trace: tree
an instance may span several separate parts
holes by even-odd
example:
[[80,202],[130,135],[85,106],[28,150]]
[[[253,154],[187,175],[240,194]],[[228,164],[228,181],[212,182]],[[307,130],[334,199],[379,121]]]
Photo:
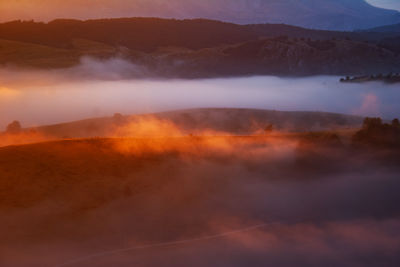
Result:
[[21,132],[22,127],[21,126],[20,122],[18,121],[14,121],[8,125],[6,129],[6,133],[15,134]]
[[364,119],[363,126],[364,129],[379,129],[382,125],[382,119],[380,118],[370,118],[368,117]]
[[392,121],[392,126],[396,128],[400,129],[400,123],[399,118],[398,120],[397,118]]
[[394,119],[391,124],[383,123],[382,118],[366,118],[363,124],[363,128],[354,135],[352,139],[354,143],[359,144],[381,146],[392,146],[400,147],[400,123],[398,119]]
[[264,132],[267,134],[272,132],[273,130],[273,126],[274,125],[270,124],[266,127],[265,126]]
[[113,116],[113,120],[114,124],[118,124],[117,125],[125,123],[124,122],[124,117],[123,115],[119,113],[115,113]]

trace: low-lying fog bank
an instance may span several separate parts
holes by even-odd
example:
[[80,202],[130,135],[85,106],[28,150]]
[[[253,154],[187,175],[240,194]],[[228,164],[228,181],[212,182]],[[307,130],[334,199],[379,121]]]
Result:
[[170,110],[205,107],[257,108],[262,109],[297,111],[302,110],[332,112],[366,116],[379,116],[390,119],[400,114],[400,89],[398,85],[390,85],[382,83],[354,84],[344,84],[339,82],[339,76],[324,76],[300,78],[283,78],[268,76],[233,78],[185,80],[124,79],[124,71],[131,71],[132,65],[125,66],[120,62],[110,62],[106,64],[96,63],[88,63],[67,72],[48,71],[31,73],[6,70],[1,70],[0,87],[0,130],[13,120],[19,120],[26,127],[50,124],[102,116],[110,116],[117,112],[124,114],[147,113]]

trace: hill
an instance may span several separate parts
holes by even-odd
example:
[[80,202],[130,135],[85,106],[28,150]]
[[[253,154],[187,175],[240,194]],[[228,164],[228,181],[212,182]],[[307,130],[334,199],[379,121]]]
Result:
[[205,49],[193,52],[174,53],[166,56],[161,64],[157,65],[158,71],[167,75],[188,77],[192,78],[205,77],[237,76],[254,75],[298,76],[317,75],[361,75],[379,73],[400,72],[400,54],[395,43],[397,39],[384,39],[380,45],[349,40],[312,40],[300,38],[274,38],[272,39],[265,39],[211,49]]
[[[388,249],[398,241],[399,234],[392,229],[398,229],[399,203],[399,153],[377,150],[369,151],[357,150],[343,145],[332,133],[284,136],[278,134],[248,137],[220,137],[128,138],[66,140],[19,146],[0,147],[0,223],[2,266],[103,266],[107,265],[128,266],[161,266],[168,259],[169,266],[204,266],[203,257],[207,259],[207,266],[237,266],[238,259],[249,263],[257,254],[257,261],[261,265],[287,266],[284,259],[289,254],[305,267],[316,247],[303,246],[311,237],[319,242],[336,237],[332,243],[324,243],[336,257],[320,257],[316,266],[339,262],[344,257],[353,257],[352,262],[364,262],[359,255],[373,251],[385,266],[395,266],[398,261],[398,251]],[[369,235],[365,238],[369,243],[367,249],[356,232],[370,233],[372,224],[374,228],[373,240]],[[271,251],[271,235],[280,244]],[[293,235],[300,236],[294,241],[300,245],[293,247]],[[218,253],[218,259],[206,257]]]
[[[158,0],[132,0],[128,1],[122,0],[93,2],[89,0],[81,0],[80,5],[73,5],[73,3],[57,0],[50,1],[44,0],[36,0],[37,6],[29,6],[29,1],[23,0],[10,5],[0,3],[0,9],[4,12],[3,20],[9,20],[13,18],[35,19],[47,21],[55,18],[64,17],[80,18],[84,19],[104,17],[155,17],[185,19],[200,18],[219,20],[241,24],[282,23],[317,29],[346,30],[363,29],[400,22],[400,13],[396,11],[383,9],[372,6],[364,0],[303,0],[299,1],[289,0],[205,0],[201,1],[193,0],[171,0],[167,2]],[[46,5],[46,12],[38,8],[42,5]]]
[[0,24],[0,64],[7,66],[37,68],[62,68],[78,66],[83,57],[91,57],[100,60],[119,58],[140,66],[148,76],[191,78],[266,74],[273,75],[316,75],[320,74],[343,75],[360,75],[400,71],[398,40],[397,34],[382,32],[339,32],[312,30],[286,25],[271,24],[255,25],[242,25],[206,20],[171,20],[151,18],[129,18],[125,19],[109,19],[82,21],[76,20],[58,20],[47,23],[25,22],[18,21]]
[[124,47],[134,50],[145,52],[153,52],[162,47],[182,47],[195,50],[256,40],[260,38],[267,38],[283,36],[302,38],[323,39],[344,39],[349,38],[360,41],[376,41],[386,37],[390,37],[394,35],[382,33],[350,32],[315,30],[282,24],[261,24],[243,25],[203,19],[190,19],[183,20],[152,18],[121,18],[119,19],[101,19],[81,21],[82,20],[60,19],[45,23],[29,21],[14,21],[0,24],[0,39],[10,40],[44,45],[52,47],[65,48],[73,48],[75,39],[82,39],[105,44],[115,47]]
[[400,33],[400,22],[399,24],[385,25],[386,26],[377,27],[365,30],[363,31],[368,32],[381,32],[381,33],[385,32],[396,33]]
[[72,49],[61,48],[26,42],[14,41],[0,39],[0,65],[6,66],[10,65],[15,66],[22,66],[32,68],[45,69],[66,68],[79,65],[80,61],[83,56],[88,56],[98,58],[108,58],[114,56],[117,51],[115,48],[99,43],[87,40],[77,39],[72,40],[71,44],[74,45]]
[[193,109],[150,114],[127,116],[117,116],[105,118],[97,118],[68,123],[38,127],[35,130],[47,136],[51,136],[59,138],[67,137],[72,138],[83,138],[101,136],[111,136],[116,127],[123,127],[123,125],[142,121],[148,119],[159,121],[168,121],[172,123],[186,134],[195,134],[205,129],[217,132],[222,132],[230,134],[250,134],[256,131],[261,130],[272,124],[275,130],[291,132],[303,132],[325,130],[357,128],[362,124],[362,117],[330,113],[316,112],[288,112],[264,110],[244,109]]

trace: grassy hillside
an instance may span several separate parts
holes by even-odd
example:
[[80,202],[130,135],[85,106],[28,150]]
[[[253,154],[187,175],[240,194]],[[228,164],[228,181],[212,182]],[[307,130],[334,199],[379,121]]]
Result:
[[73,66],[79,63],[80,54],[75,51],[35,44],[29,43],[25,43],[16,41],[0,40],[0,64],[5,65],[11,65],[32,67],[41,68],[60,68]]
[[90,56],[98,58],[107,58],[115,55],[117,50],[114,48],[101,43],[80,39],[75,39],[71,41],[72,47],[68,49],[49,46],[38,44],[17,41],[3,40],[0,39],[0,65],[17,66],[22,66],[34,68],[65,68],[78,65],[82,56]]
[[204,129],[233,134],[250,134],[258,130],[262,130],[269,125],[273,125],[274,129],[279,131],[300,132],[339,129],[352,129],[361,127],[363,118],[356,116],[318,112],[288,112],[265,110],[239,109],[194,109],[151,114],[118,117],[99,118],[55,125],[38,127],[35,130],[47,136],[53,136],[58,138],[69,137],[69,138],[80,137],[108,136],[113,134],[113,130],[126,124],[148,118],[162,121],[166,120],[171,122],[187,134],[194,134]]

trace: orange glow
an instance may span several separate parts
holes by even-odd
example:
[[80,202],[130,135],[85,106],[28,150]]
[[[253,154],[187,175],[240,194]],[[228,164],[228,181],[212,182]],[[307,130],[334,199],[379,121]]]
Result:
[[5,134],[0,134],[0,147],[14,145],[18,145],[35,143],[48,141],[53,139],[43,134],[36,131],[25,131],[27,132],[23,132],[15,134],[3,133]]
[[220,132],[209,129],[198,130],[193,134],[187,132],[168,120],[162,120],[152,117],[140,118],[115,129],[113,136],[120,138],[113,139],[114,147],[119,153],[138,155],[149,154],[172,153],[184,156],[229,156],[243,158],[267,158],[271,155],[278,157],[287,158],[292,153],[296,146],[297,142],[284,137],[281,133],[264,134],[260,131],[255,131],[254,134],[247,136],[235,136],[230,133],[224,132]]
[[17,97],[21,94],[19,91],[11,89],[12,88],[4,87],[0,87],[0,101],[13,99]]
[[[108,0],[70,0],[66,1],[62,0],[2,0],[0,3],[0,21],[9,21],[17,19],[27,20],[48,21],[58,18],[68,18],[87,19],[103,17],[146,16],[154,16],[160,13],[168,11],[170,8],[167,1],[161,0],[152,1],[151,3],[146,0],[133,0],[129,1],[123,0],[116,0],[112,1]],[[161,7],[158,9],[163,11],[155,13],[154,8],[151,7],[155,5],[155,4]]]
[[154,117],[148,117],[144,118],[140,118],[132,121],[120,126],[115,127],[114,131],[113,136],[120,137],[164,137],[183,136],[184,134],[176,125],[171,122],[167,120],[161,120]]

